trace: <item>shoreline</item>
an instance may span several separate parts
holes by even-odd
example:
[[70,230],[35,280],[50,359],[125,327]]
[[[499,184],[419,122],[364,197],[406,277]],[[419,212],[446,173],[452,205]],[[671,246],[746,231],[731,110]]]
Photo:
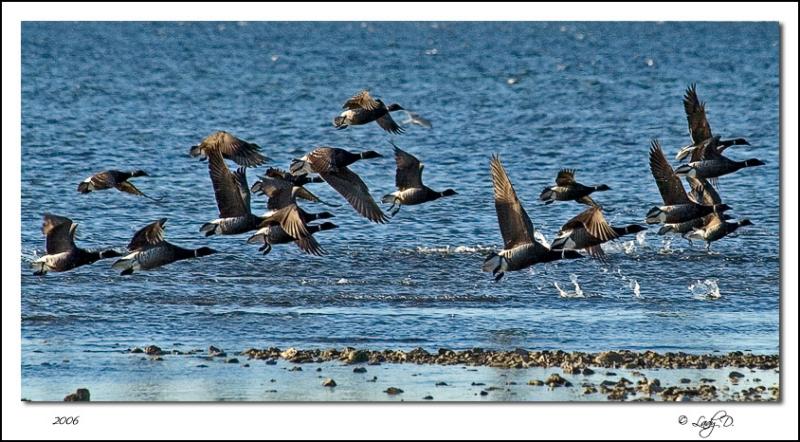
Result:
[[[260,349],[252,347],[232,354],[238,356],[245,356],[249,359],[275,361],[280,359],[297,364],[339,361],[349,364],[378,365],[382,363],[432,365],[462,365],[517,369],[536,367],[544,368],[559,367],[566,373],[575,374],[588,367],[635,369],[654,369],[658,368],[691,369],[747,368],[764,370],[779,369],[780,355],[761,355],[738,351],[722,354],[689,354],[681,352],[671,352],[659,353],[651,351],[640,352],[625,350],[601,351],[597,353],[556,350],[531,351],[519,348],[512,350],[489,350],[478,348],[466,350],[453,350],[442,348],[433,353],[419,347],[409,351],[397,350],[374,350],[358,349],[353,347],[303,350],[292,347],[282,349],[275,347]],[[179,355],[196,355],[207,353],[209,357],[226,357],[227,353],[213,346],[207,350],[195,349],[184,352],[179,350],[166,351],[154,345],[142,348],[136,347],[124,351],[131,353],[142,353],[155,356],[170,354]]]

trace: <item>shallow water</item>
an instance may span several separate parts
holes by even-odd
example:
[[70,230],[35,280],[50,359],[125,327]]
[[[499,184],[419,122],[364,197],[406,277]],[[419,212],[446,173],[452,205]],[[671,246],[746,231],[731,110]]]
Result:
[[[35,355],[50,355],[53,362],[89,354],[79,373],[125,384],[139,376],[135,369],[101,353],[121,346],[180,343],[202,348],[212,344],[234,349],[250,347],[481,348],[524,348],[593,351],[615,348],[697,352],[748,350],[758,353],[778,353],[779,273],[779,27],[773,23],[91,23],[28,23],[22,32],[22,318],[23,386],[57,384],[51,369],[32,362]],[[721,178],[719,192],[735,216],[751,218],[755,225],[717,243],[708,254],[701,244],[659,237],[655,229],[607,246],[608,265],[587,259],[544,265],[510,274],[499,284],[479,269],[486,254],[501,245],[488,170],[489,155],[498,151],[536,228],[551,241],[561,224],[582,210],[573,202],[541,206],[536,197],[562,167],[576,168],[579,182],[610,185],[613,190],[596,195],[612,224],[642,223],[647,210],[661,201],[646,161],[650,138],[659,138],[670,156],[688,141],[681,97],[690,82],[696,82],[713,130],[725,137],[745,137],[754,145],[733,147],[727,152],[735,159],[758,157],[768,164]],[[221,128],[262,146],[272,165],[288,166],[289,160],[320,144],[382,152],[386,157],[354,165],[376,198],[393,190],[394,168],[389,139],[426,162],[424,181],[434,189],[455,188],[460,195],[421,206],[404,208],[388,225],[371,225],[345,205],[334,210],[339,229],[317,235],[329,255],[319,258],[302,255],[295,247],[277,247],[265,258],[242,237],[201,238],[199,226],[218,216],[206,165],[188,157],[188,147]],[[44,252],[40,215],[47,210],[77,221],[80,247],[123,247],[138,227],[167,216],[166,238],[186,247],[212,246],[223,253],[124,278],[115,274],[107,260],[66,273],[31,277],[30,262]],[[434,128],[409,127],[405,135],[391,137],[374,125],[337,131],[330,124],[345,99],[363,87],[430,118]],[[112,191],[81,195],[74,190],[81,179],[106,168],[145,169],[153,176],[134,180],[141,191],[166,200],[161,204]],[[311,189],[326,201],[344,201],[324,183]],[[261,198],[253,197],[254,212],[264,208]],[[251,183],[264,167],[248,172]],[[305,204],[312,211],[327,210],[324,206]],[[198,375],[214,384],[215,374]]]

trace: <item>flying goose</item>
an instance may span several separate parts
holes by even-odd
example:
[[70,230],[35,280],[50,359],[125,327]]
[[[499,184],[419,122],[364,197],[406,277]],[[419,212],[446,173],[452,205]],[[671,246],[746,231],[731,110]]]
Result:
[[139,190],[131,183],[127,180],[134,177],[149,176],[145,171],[141,170],[130,171],[128,172],[116,170],[106,170],[95,174],[87,178],[79,184],[77,190],[83,194],[87,194],[93,191],[114,188],[122,192],[145,197],[154,200]]
[[371,151],[363,152],[358,154],[349,152],[343,149],[328,147],[320,147],[315,149],[302,158],[294,160],[290,169],[293,174],[308,173],[316,173],[335,190],[345,198],[348,202],[359,214],[373,222],[384,223],[389,220],[370,195],[368,188],[358,175],[351,171],[347,166],[361,159],[381,157],[377,152]]
[[219,212],[219,218],[204,224],[199,230],[207,236],[218,234],[227,235],[239,234],[256,229],[262,220],[262,218],[251,213],[250,204],[250,192],[246,177],[246,168],[240,167],[234,174],[226,165],[220,152],[216,150],[207,151],[209,173],[212,183]]
[[545,187],[540,196],[540,200],[545,202],[545,204],[550,204],[556,201],[563,201],[574,200],[578,202],[592,206],[598,206],[589,195],[596,191],[605,191],[610,190],[610,187],[604,184],[597,186],[586,186],[575,181],[575,171],[572,169],[561,169],[558,174],[555,181],[556,186]]
[[[691,153],[693,162],[701,160],[699,149],[708,140],[714,138],[711,131],[705,112],[705,103],[700,101],[696,92],[696,84],[692,83],[687,89],[683,99],[684,109],[687,117],[689,132],[692,142],[691,144],[681,148],[675,158],[681,160]],[[751,144],[747,140],[740,138],[725,140],[721,140],[720,137],[716,137],[715,146],[720,153],[732,145],[747,145]]]
[[[257,232],[246,241],[250,244],[261,243],[262,247],[259,250],[266,254],[270,252],[273,245],[294,242],[302,250],[307,253],[320,256],[326,253],[311,235],[320,231],[338,228],[335,224],[327,222],[320,225],[308,225],[311,221],[330,218],[335,216],[329,212],[309,213],[297,206],[297,211],[309,234],[310,235],[297,239],[290,235],[278,224],[268,222],[261,226]],[[252,191],[262,193],[268,197],[267,208],[274,213],[289,206],[296,205],[296,198],[301,197],[308,200],[315,201],[320,200],[301,186],[293,185],[305,180],[292,181],[292,176],[286,177],[282,171],[271,168],[261,180],[253,185]]]
[[45,275],[48,271],[59,272],[67,271],[83,265],[91,264],[99,260],[121,256],[117,251],[109,249],[98,251],[89,251],[77,247],[74,242],[77,224],[68,218],[47,213],[43,217],[42,231],[46,238],[46,254],[36,260],[31,264],[35,275],[40,276]]
[[504,243],[503,250],[498,253],[491,253],[485,260],[482,267],[483,271],[492,271],[496,281],[500,280],[506,271],[512,271],[521,270],[538,263],[548,262],[561,259],[571,259],[583,257],[576,251],[555,251],[537,241],[534,237],[534,228],[528,215],[520,203],[512,184],[500,160],[498,155],[493,155],[490,164],[493,183],[495,206],[499,224]]
[[266,162],[267,158],[260,153],[261,148],[256,144],[244,141],[225,131],[218,131],[208,136],[199,144],[191,147],[189,152],[192,157],[200,157],[202,160],[207,157],[210,151],[217,151],[221,153],[223,158],[231,160],[241,166],[248,167],[256,166]]
[[561,227],[557,237],[552,242],[551,246],[552,250],[579,250],[584,249],[593,257],[603,259],[605,255],[600,244],[619,238],[624,235],[637,233],[646,230],[643,226],[633,224],[623,227],[612,227],[607,222],[600,207],[592,206],[571,219]]
[[740,227],[754,225],[749,219],[744,219],[734,222],[724,221],[718,214],[712,214],[709,222],[702,227],[696,229],[687,235],[688,238],[706,241],[706,250],[710,252],[711,243],[720,239],[734,232]]
[[[691,199],[707,206],[712,206],[723,203],[718,193],[707,180],[688,177],[691,189]],[[696,229],[701,228],[709,222],[711,218],[718,215],[711,213],[711,214],[680,223],[664,224],[658,232],[659,236],[668,233],[672,233],[679,234],[691,244],[691,238],[687,235]],[[724,221],[732,218],[726,213],[720,215]]]
[[711,158],[693,162],[682,165],[675,169],[675,173],[679,176],[684,176],[707,179],[714,179],[737,171],[743,168],[765,165],[763,161],[753,158],[742,161],[735,161],[719,154],[713,150],[708,152],[715,152]]
[[307,190],[304,186],[309,183],[321,183],[325,181],[322,178],[317,176],[309,178],[306,174],[295,175],[277,168],[268,168],[264,176],[258,181],[252,185],[251,192],[265,195],[268,199],[267,206],[268,210],[276,210],[284,207],[292,202],[292,188],[297,187],[295,196],[312,202],[319,202],[329,206],[338,207],[339,205],[322,201],[319,197]]
[[[402,150],[392,143],[394,149],[396,165],[396,174],[395,178],[396,186],[398,190],[386,195],[382,199],[382,203],[391,203],[390,212],[391,216],[395,216],[403,205],[416,205],[424,203],[448,196],[452,196],[458,194],[452,189],[447,189],[441,192],[437,192],[426,186],[422,182],[422,173],[424,165],[420,163],[418,159],[412,155]],[[397,208],[392,211],[396,204]]]
[[404,110],[401,106],[397,104],[385,105],[383,101],[379,99],[377,100],[372,98],[367,90],[362,90],[346,101],[343,107],[344,111],[338,116],[334,118],[333,123],[337,129],[344,129],[351,125],[361,125],[376,121],[379,126],[390,133],[397,134],[403,133],[404,129],[399,126],[391,117],[390,112]]
[[680,179],[673,170],[666,158],[657,140],[652,140],[650,151],[650,168],[665,205],[653,207],[647,214],[646,223],[651,224],[661,223],[668,224],[680,223],[703,217],[712,213],[721,213],[731,208],[727,204],[704,205],[690,199],[686,192]]
[[208,247],[201,247],[197,249],[186,249],[172,244],[165,240],[163,228],[168,219],[162,218],[144,227],[135,233],[127,247],[130,253],[115,262],[111,267],[116,270],[121,270],[121,275],[131,275],[136,271],[153,269],[176,261],[207,256],[218,252]]

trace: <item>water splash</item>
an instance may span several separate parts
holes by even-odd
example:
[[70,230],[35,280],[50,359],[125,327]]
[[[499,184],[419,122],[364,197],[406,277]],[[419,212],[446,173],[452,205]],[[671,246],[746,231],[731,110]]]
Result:
[[713,278],[702,280],[697,280],[688,286],[689,291],[693,294],[695,299],[705,300],[710,299],[719,299],[721,295],[718,283],[718,279]]
[[636,235],[636,241],[638,245],[643,246],[646,244],[646,240],[647,232],[645,229],[644,231],[638,232]]
[[640,286],[637,280],[631,278],[629,282],[629,286],[633,291],[635,298],[641,298],[640,287]]
[[570,274],[570,280],[574,286],[575,290],[571,291],[564,290],[559,286],[557,282],[553,282],[554,286],[559,292],[559,296],[562,298],[585,298],[584,293],[580,286],[578,282],[578,278],[576,274]]
[[479,246],[448,246],[450,245],[442,247],[416,247],[415,252],[423,254],[454,254],[477,253],[483,253],[495,250],[493,247]]
[[662,245],[659,251],[659,254],[671,254],[675,252],[675,251],[672,247],[672,237],[670,236],[665,236],[662,241]]

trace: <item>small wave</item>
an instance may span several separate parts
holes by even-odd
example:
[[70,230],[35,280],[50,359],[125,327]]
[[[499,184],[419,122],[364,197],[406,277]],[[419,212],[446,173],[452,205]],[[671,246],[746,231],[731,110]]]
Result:
[[629,283],[629,287],[633,290],[634,296],[637,298],[641,298],[640,287],[640,286],[637,280],[633,279],[631,279]]
[[702,280],[698,280],[688,286],[689,291],[693,294],[695,299],[705,300],[710,299],[719,299],[721,295],[718,283],[718,279],[712,278]]
[[418,247],[414,250],[416,253],[429,254],[450,254],[473,253],[484,253],[496,250],[492,247],[482,246],[445,246],[443,247]]

